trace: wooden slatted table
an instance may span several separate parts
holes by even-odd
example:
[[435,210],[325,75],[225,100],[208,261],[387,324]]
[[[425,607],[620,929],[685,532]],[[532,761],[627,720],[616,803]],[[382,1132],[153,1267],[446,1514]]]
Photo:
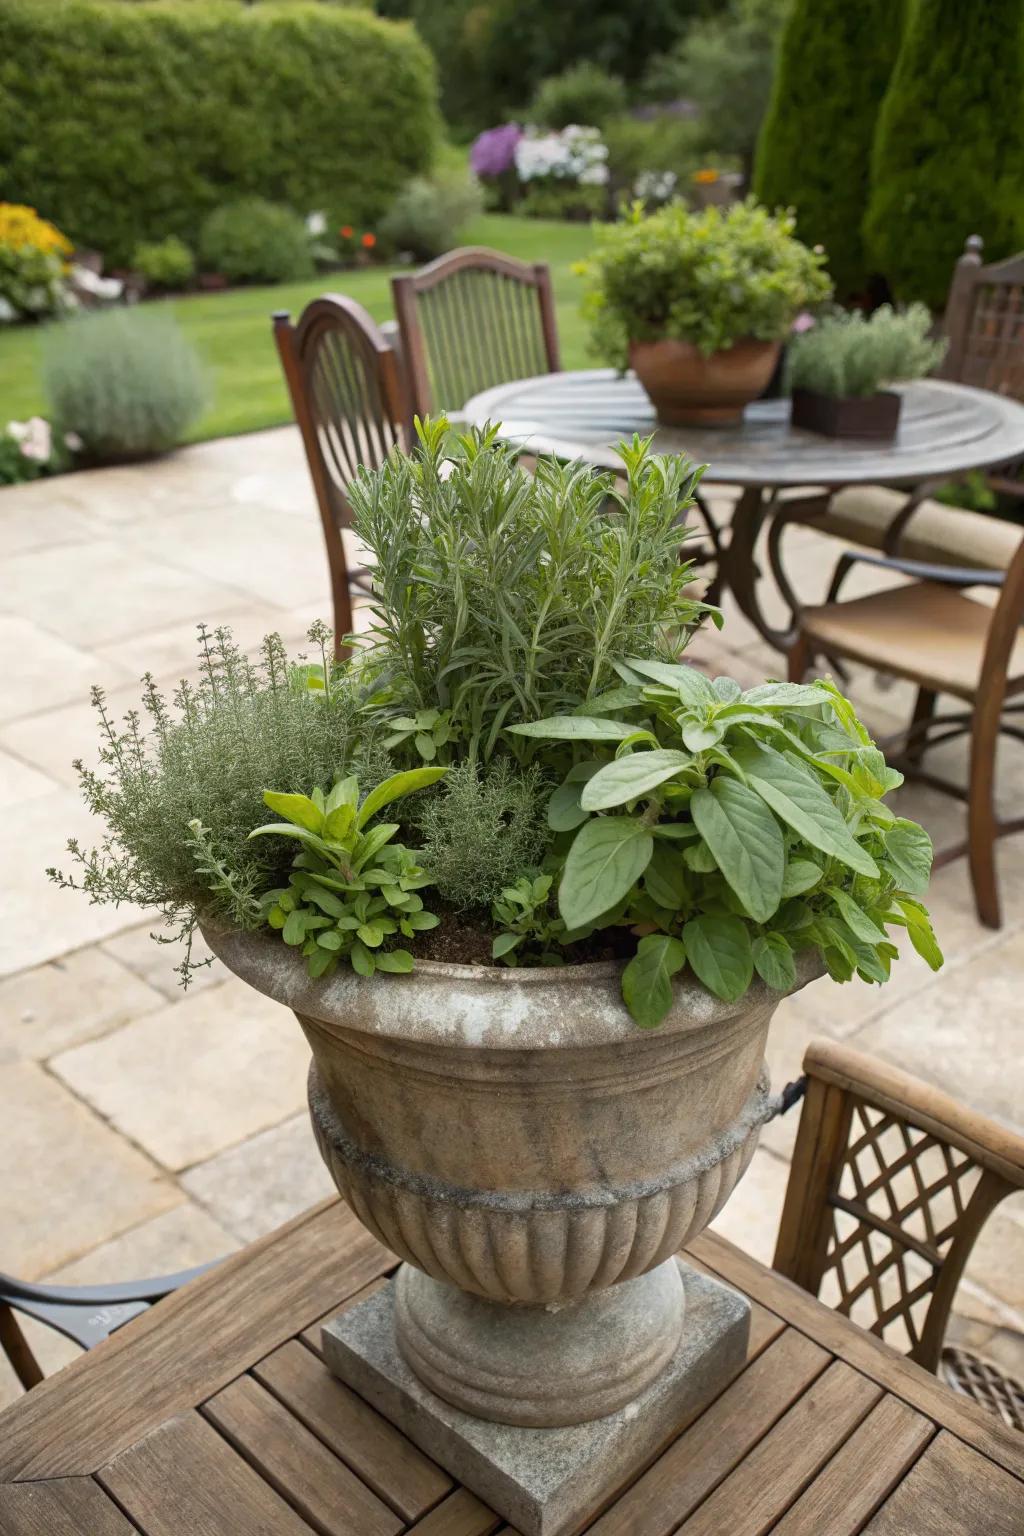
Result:
[[[516,1536],[326,1370],[319,1356],[318,1323],[381,1284],[395,1261],[336,1199],[318,1207],[195,1281],[0,1415],[0,1531],[5,1536],[359,1536]],[[605,1510],[596,1509],[586,1529],[594,1536],[854,1536],[1021,1536],[1024,1531],[1024,1439],[872,1337],[716,1236],[704,1235],[687,1256],[748,1295],[753,1305],[751,1346],[745,1368]]]

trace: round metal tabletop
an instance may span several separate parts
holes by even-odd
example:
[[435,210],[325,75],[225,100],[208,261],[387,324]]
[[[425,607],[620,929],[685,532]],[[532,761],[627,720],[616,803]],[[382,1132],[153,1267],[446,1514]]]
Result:
[[835,487],[865,483],[914,484],[1024,457],[1024,405],[1001,395],[946,381],[923,380],[899,387],[905,401],[897,437],[891,442],[833,439],[790,427],[788,399],[752,403],[737,427],[657,428],[653,407],[635,376],[604,369],[543,375],[497,386],[470,399],[460,414],[474,424],[501,422],[501,436],[531,451],[616,469],[621,464],[613,445],[624,437],[654,432],[657,452],[687,454],[696,462],[710,465],[704,480],[750,487],[815,486]]

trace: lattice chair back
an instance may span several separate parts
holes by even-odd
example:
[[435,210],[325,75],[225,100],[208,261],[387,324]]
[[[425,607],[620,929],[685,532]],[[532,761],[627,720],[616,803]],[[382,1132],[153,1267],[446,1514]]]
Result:
[[947,355],[938,372],[943,377],[1024,400],[1024,252],[988,266],[982,263],[982,242],[979,236],[970,236],[956,266],[947,304],[944,327],[949,340]]
[[502,383],[560,370],[559,351],[549,268],[543,263],[527,264],[485,248],[467,247],[448,253],[413,274],[400,275],[391,281],[412,410],[421,415],[439,411],[457,412],[471,396]]
[[407,405],[395,355],[370,315],[353,299],[332,293],[310,303],[293,326],[287,311],[273,315],[274,333],[316,493],[327,550],[334,606],[334,623],[337,647],[352,628],[351,585],[369,587],[365,571],[349,567],[341,532],[352,524],[348,490],[360,467],[379,468],[393,447],[404,445]]
[[942,1092],[897,1069],[832,1041],[813,1041],[805,1055],[806,1092],[773,1267],[931,1370],[937,1369],[950,1309],[969,1254],[986,1218],[1005,1196],[1024,1186],[1024,1138],[962,1106]]

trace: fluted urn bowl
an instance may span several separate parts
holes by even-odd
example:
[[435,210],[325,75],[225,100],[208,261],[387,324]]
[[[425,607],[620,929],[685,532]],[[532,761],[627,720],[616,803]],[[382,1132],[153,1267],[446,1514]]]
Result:
[[327,980],[311,980],[301,957],[270,936],[206,929],[209,945],[242,980],[293,1009],[313,1051],[308,1098],[318,1146],[341,1194],[370,1231],[405,1262],[396,1283],[396,1341],[408,1365],[434,1392],[476,1416],[512,1423],[546,1425],[581,1422],[615,1411],[649,1385],[675,1353],[684,1327],[684,1292],[674,1255],[720,1211],[751,1159],[769,1103],[763,1048],[778,995],[757,982],[738,1004],[721,1003],[692,979],[675,984],[672,1010],[659,1028],[641,1031],[623,1007],[618,964],[506,969],[420,961],[411,975],[377,974],[369,981],[341,967]]

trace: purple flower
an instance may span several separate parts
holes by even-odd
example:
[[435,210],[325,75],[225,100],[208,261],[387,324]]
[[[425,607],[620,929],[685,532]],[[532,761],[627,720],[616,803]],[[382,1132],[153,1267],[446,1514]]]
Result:
[[510,123],[482,132],[475,140],[470,151],[470,164],[473,172],[480,177],[497,177],[513,168],[516,145],[522,137],[522,131],[517,123]]

